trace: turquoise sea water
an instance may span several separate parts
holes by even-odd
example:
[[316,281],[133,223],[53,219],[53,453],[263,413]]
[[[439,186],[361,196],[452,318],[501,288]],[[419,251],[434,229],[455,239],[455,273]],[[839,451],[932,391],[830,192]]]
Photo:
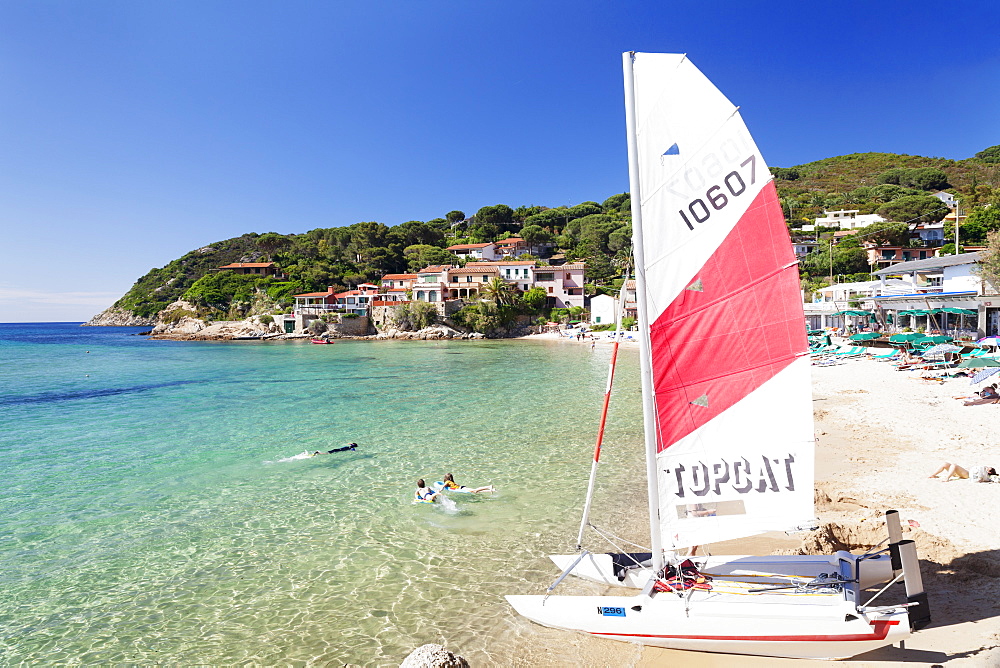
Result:
[[[410,650],[427,642],[443,642],[478,665],[570,664],[607,643],[540,628],[515,616],[501,597],[506,593],[541,593],[557,574],[544,555],[573,550],[611,348],[532,341],[342,341],[329,347],[290,342],[195,343],[146,340],[135,328],[81,328],[74,324],[0,325],[0,665],[30,663],[324,664],[397,665]],[[608,431],[597,508],[630,497],[641,469],[641,424],[635,351],[622,350]],[[495,484],[497,495],[456,497],[458,509],[410,504],[417,476],[436,480],[450,470],[461,484]],[[309,458],[295,456],[352,442],[361,444],[359,451]],[[620,525],[644,509],[616,516],[596,511],[596,520]]]

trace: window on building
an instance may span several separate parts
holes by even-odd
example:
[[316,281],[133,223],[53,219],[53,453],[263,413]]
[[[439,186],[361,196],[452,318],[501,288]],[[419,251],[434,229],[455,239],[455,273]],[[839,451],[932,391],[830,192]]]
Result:
[[601,322],[601,316],[596,316],[595,319],[595,324],[600,324]]
[[549,286],[548,289],[548,293],[553,293],[554,289],[552,286]]
[[437,292],[435,291],[430,291],[428,294],[428,301],[432,302],[436,302],[437,300]]
[[506,268],[506,277],[509,278],[511,277],[511,270],[510,268]]
[[536,273],[536,281],[554,281],[554,273]]

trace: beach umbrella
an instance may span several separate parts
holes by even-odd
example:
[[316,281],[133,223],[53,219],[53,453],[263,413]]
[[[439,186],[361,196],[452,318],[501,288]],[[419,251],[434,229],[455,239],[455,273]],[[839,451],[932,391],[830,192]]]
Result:
[[911,332],[909,333],[905,333],[892,335],[889,340],[892,343],[902,343],[911,342],[915,340],[924,338],[923,334],[916,332]]
[[855,341],[863,341],[877,339],[881,337],[881,333],[875,332],[867,332],[855,334],[849,337],[850,340]]
[[836,312],[831,315],[835,316],[869,316],[873,315],[872,312],[864,310],[852,310],[848,309],[850,310],[845,310]]
[[941,312],[959,315],[972,316],[977,315],[977,311],[969,309],[964,309],[952,307],[946,307],[938,310]]
[[984,368],[973,375],[970,380],[970,385],[978,383],[990,377],[1000,371],[1000,365]]
[[979,340],[976,343],[981,346],[986,345],[995,347],[1000,345],[1000,337],[994,336],[989,336],[991,337],[986,337]]
[[1000,368],[1000,360],[993,357],[978,357],[976,358],[969,358],[962,361],[956,368],[982,368],[991,367]]
[[932,344],[947,343],[953,341],[952,337],[944,335],[935,335],[931,336],[926,336],[915,341],[916,343],[925,344]]

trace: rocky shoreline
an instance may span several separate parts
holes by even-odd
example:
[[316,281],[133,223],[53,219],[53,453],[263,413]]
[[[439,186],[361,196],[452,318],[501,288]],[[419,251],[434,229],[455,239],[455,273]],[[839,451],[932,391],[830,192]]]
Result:
[[481,333],[461,332],[445,325],[435,325],[416,331],[405,331],[394,329],[363,336],[344,335],[333,332],[316,335],[305,333],[283,333],[273,326],[256,322],[252,319],[243,321],[222,321],[209,324],[195,318],[182,318],[176,323],[156,325],[149,334],[150,338],[164,340],[215,341],[249,340],[270,341],[318,339],[333,341],[338,340],[447,340],[480,339],[485,338]]
[[[415,331],[402,330],[394,328],[382,330],[369,326],[370,334],[354,334],[351,329],[331,324],[327,331],[317,334],[301,331],[287,334],[276,324],[263,316],[254,316],[240,321],[220,321],[210,322],[194,317],[195,306],[178,300],[152,318],[141,317],[125,309],[112,307],[95,316],[82,326],[150,326],[152,330],[141,333],[153,339],[199,341],[265,340],[269,341],[315,339],[331,340],[344,339],[367,340],[465,340],[486,338],[483,334],[475,332],[464,332],[445,324],[437,324]],[[519,336],[533,331],[523,331],[513,336]]]
[[93,317],[81,326],[115,326],[119,327],[128,326],[155,326],[158,318],[142,317],[128,310],[116,307],[110,307]]

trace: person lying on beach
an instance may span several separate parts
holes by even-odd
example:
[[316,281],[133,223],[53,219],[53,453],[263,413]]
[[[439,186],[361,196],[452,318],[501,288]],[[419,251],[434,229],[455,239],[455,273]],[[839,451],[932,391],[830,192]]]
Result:
[[444,476],[443,481],[439,481],[434,484],[434,489],[441,491],[454,491],[466,493],[479,493],[488,491],[491,492],[495,491],[492,485],[475,488],[471,488],[459,485],[454,481],[453,474],[449,473]]
[[314,456],[324,454],[331,454],[339,452],[351,451],[355,451],[359,445],[356,443],[350,443],[348,446],[337,448],[324,452],[320,451],[316,451],[310,456]]
[[438,495],[436,491],[432,490],[426,486],[424,479],[418,479],[416,483],[417,489],[415,493],[415,502],[429,503],[433,503]]
[[955,463],[945,462],[928,478],[937,478],[939,473],[947,473],[946,477],[943,481],[947,482],[953,477],[957,479],[971,479],[975,482],[993,482],[998,473],[995,468],[983,465],[974,467],[971,472]]

